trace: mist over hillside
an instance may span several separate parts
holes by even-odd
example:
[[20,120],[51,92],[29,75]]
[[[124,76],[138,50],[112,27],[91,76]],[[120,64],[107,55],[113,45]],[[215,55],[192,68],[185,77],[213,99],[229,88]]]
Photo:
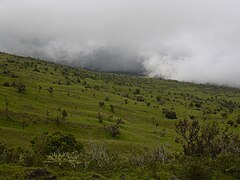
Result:
[[238,68],[240,64],[240,42],[239,33],[240,29],[239,10],[240,2],[236,0],[214,0],[210,2],[206,0],[197,1],[185,0],[180,1],[174,0],[170,1],[164,0],[158,1],[134,0],[130,1],[124,0],[105,0],[99,1],[95,0],[81,1],[74,0],[62,1],[53,0],[49,1],[25,0],[0,0],[0,50],[15,54],[40,58],[75,66],[81,66],[93,70],[117,72],[128,72],[145,74],[151,77],[161,77],[183,81],[207,83],[211,83],[236,87],[240,87],[240,72]]

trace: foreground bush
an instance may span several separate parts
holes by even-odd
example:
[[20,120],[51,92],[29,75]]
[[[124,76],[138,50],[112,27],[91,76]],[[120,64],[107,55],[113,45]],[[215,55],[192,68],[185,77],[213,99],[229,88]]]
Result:
[[76,168],[79,165],[83,163],[81,159],[81,157],[79,153],[77,152],[67,152],[65,153],[54,153],[47,156],[47,160],[44,162],[47,164],[55,166],[64,167]]
[[21,165],[29,167],[32,166],[37,166],[42,165],[42,159],[38,155],[31,151],[27,151],[22,149],[18,147],[16,148],[8,147],[5,145],[1,143],[0,144],[0,163],[5,164],[12,163]]
[[220,131],[218,124],[215,122],[212,124],[207,123],[203,126],[202,127],[200,126],[198,121],[196,120],[189,121],[185,119],[186,120],[182,120],[177,124],[176,125],[176,131],[180,136],[181,137],[179,141],[183,146],[184,153],[185,155],[200,156],[209,156],[213,158],[216,158],[219,154],[224,153],[224,154],[228,153],[232,153],[240,155],[240,140],[239,135],[231,132],[229,132],[227,128],[223,131]]
[[76,151],[77,152],[82,152],[83,150],[83,145],[79,142],[76,139],[73,135],[69,134],[64,134],[58,131],[57,131],[53,133],[44,132],[41,136],[36,137],[31,141],[31,145],[33,149],[34,152],[46,157],[48,155],[55,153],[59,153],[72,152]]

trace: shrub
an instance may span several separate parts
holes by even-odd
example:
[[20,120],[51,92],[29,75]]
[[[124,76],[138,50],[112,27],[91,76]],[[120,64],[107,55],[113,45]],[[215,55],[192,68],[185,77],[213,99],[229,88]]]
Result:
[[103,116],[99,111],[98,113],[98,118],[100,123],[103,123]]
[[234,121],[232,120],[228,120],[227,123],[228,124],[231,126],[235,125],[234,124]]
[[0,144],[0,162],[3,163],[18,163],[20,158],[21,154],[24,153],[23,149],[19,148],[9,148],[5,145],[4,144]]
[[63,109],[62,114],[64,120],[68,115],[65,109],[64,111]]
[[110,105],[110,111],[113,112],[114,112],[114,106],[110,104],[109,107]]
[[63,167],[66,167],[75,168],[79,165],[83,163],[81,159],[81,157],[79,153],[77,152],[67,152],[65,153],[54,153],[47,156],[47,160],[44,162],[47,164]]
[[138,88],[137,87],[133,93],[134,94],[140,94],[140,89]]
[[236,122],[238,124],[240,124],[240,117],[237,117]]
[[189,121],[185,119],[186,120],[182,120],[177,124],[176,125],[176,131],[181,137],[182,138],[178,140],[183,146],[184,153],[185,155],[196,156],[209,156],[213,158],[216,158],[219,154],[224,153],[236,153],[240,154],[239,150],[240,148],[240,139],[238,135],[231,132],[229,134],[228,129],[226,129],[222,132],[220,131],[217,123],[215,121],[212,125],[208,123],[201,127],[200,126],[198,121],[194,120],[190,122]]
[[119,133],[120,135],[119,126],[116,124],[112,125],[111,125],[107,127],[106,126],[106,130],[110,133],[112,137],[116,137]]
[[42,135],[36,137],[31,141],[31,145],[33,149],[33,151],[43,156],[45,156],[49,155],[53,153],[59,153],[72,152],[74,151],[79,152],[83,151],[83,145],[79,142],[76,139],[73,135],[69,134],[64,134],[58,131],[57,131],[53,133],[44,132]]
[[118,125],[123,124],[125,124],[123,120],[120,118],[116,120],[116,124]]
[[16,87],[17,87],[17,92],[21,94],[25,92],[25,85],[21,82],[19,82]]
[[200,108],[202,107],[200,106],[202,106],[200,102],[196,102],[198,103],[195,103],[195,107]]
[[117,156],[116,154],[111,152],[107,146],[108,145],[102,144],[91,143],[90,145],[90,149],[87,154],[87,159],[86,159],[88,167],[89,168],[95,167],[99,167],[103,168],[104,167],[108,169],[113,168],[116,162]]
[[[135,170],[137,166],[143,170],[146,170],[152,172],[153,176],[157,177],[155,176],[158,174],[160,167],[161,166],[167,164],[171,162],[171,159],[169,158],[169,154],[164,148],[160,147],[150,151],[146,149],[145,150],[143,154],[138,155],[132,154],[129,158],[129,163]],[[157,179],[159,179],[158,177]]]
[[50,94],[51,96],[53,93],[53,88],[51,87],[49,87],[48,91]]
[[99,106],[102,107],[104,106],[104,102],[99,102]]
[[177,119],[177,117],[176,113],[172,111],[169,111],[165,113],[165,117],[169,119]]
[[128,99],[124,99],[124,101],[125,105],[129,103]]
[[136,100],[140,102],[144,102],[144,97],[142,96],[137,96]]
[[213,179],[213,171],[211,167],[211,165],[208,159],[201,159],[194,157],[185,157],[183,156],[180,162],[180,171],[176,173],[180,179],[189,179],[204,180],[208,180]]
[[21,153],[19,158],[19,162],[17,162],[21,165],[29,167],[37,166],[41,166],[43,165],[43,161],[42,157],[32,151],[26,151],[22,153]]
[[161,97],[160,96],[156,96],[156,99],[159,103],[161,101]]
[[3,86],[8,87],[10,87],[11,86],[9,82],[5,82],[4,81]]

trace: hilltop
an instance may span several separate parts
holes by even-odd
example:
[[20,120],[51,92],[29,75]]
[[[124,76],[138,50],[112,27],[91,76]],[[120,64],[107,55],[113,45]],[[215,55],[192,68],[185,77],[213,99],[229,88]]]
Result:
[[[93,144],[103,145],[109,149],[112,153],[116,153],[124,159],[130,157],[134,153],[139,154],[162,147],[170,153],[177,153],[182,152],[182,145],[176,141],[177,134],[175,124],[184,119],[197,120],[202,126],[206,122],[210,123],[217,122],[220,128],[228,127],[232,132],[239,133],[240,113],[240,89],[203,84],[197,84],[132,75],[97,72],[53,63],[28,57],[0,53],[0,142],[7,146],[15,148],[19,146],[26,151],[31,151],[31,141],[45,132],[53,133],[57,130],[64,133],[70,133],[83,144],[85,151],[90,151]],[[58,174],[58,170],[55,170],[59,177],[73,177],[83,175],[82,170],[79,174],[66,170],[65,174]],[[122,169],[115,173],[101,174],[102,178],[119,176],[127,170]],[[16,171],[23,172],[24,166],[10,166],[9,172]],[[5,164],[0,171],[0,179],[5,176]],[[171,172],[167,173],[160,176],[167,177],[171,176]]]

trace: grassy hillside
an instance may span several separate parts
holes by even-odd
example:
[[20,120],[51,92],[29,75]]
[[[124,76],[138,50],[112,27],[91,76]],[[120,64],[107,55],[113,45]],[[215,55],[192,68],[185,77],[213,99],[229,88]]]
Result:
[[[82,142],[87,152],[91,147],[91,143],[99,144],[104,143],[111,151],[119,154],[122,158],[127,157],[133,153],[131,152],[139,153],[159,147],[164,147],[170,152],[182,152],[182,146],[174,141],[177,136],[175,129],[175,123],[183,119],[197,119],[200,123],[217,121],[220,127],[228,127],[234,132],[240,133],[240,128],[237,124],[237,120],[240,113],[240,90],[236,89],[209,85],[203,85],[152,78],[89,71],[81,68],[75,68],[39,60],[1,53],[0,60],[0,141],[8,146],[13,147],[19,146],[26,150],[31,149],[30,142],[34,137],[39,135],[46,131],[51,132],[58,130],[73,134],[78,140]],[[115,136],[109,132],[109,127],[114,126],[117,122],[118,126],[118,131],[121,133]],[[67,175],[58,175],[63,178],[69,176],[75,177],[74,172],[68,171]],[[21,172],[23,167],[19,167],[11,166],[10,170],[16,168]],[[170,114],[176,113],[176,117],[165,117]],[[4,172],[5,164],[0,172],[0,174]],[[114,175],[109,175],[109,177],[115,177],[117,173]]]

